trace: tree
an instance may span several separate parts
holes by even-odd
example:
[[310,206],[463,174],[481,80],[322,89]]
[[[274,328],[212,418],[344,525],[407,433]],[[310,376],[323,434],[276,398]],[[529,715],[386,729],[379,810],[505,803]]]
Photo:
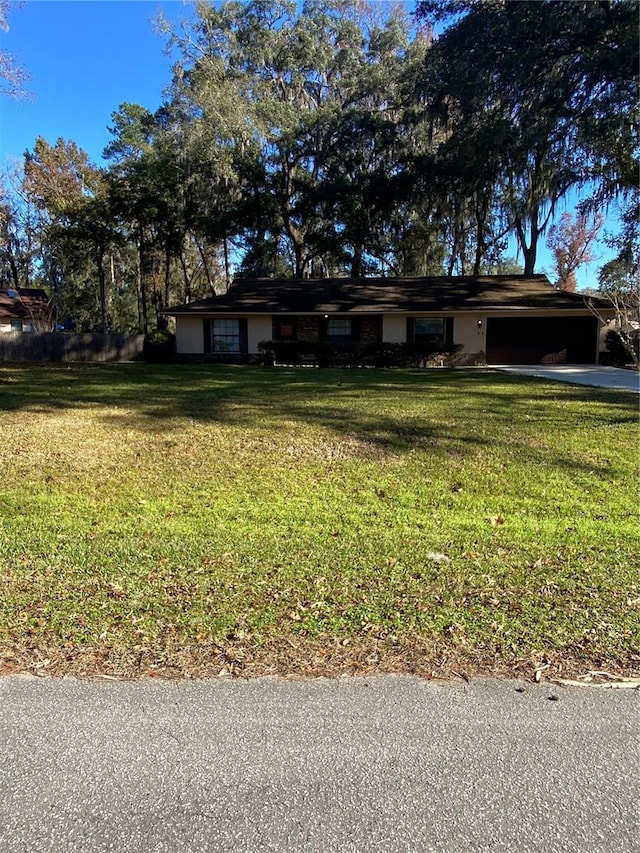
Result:
[[[599,294],[610,301],[615,312],[615,317],[612,330],[626,355],[626,360],[632,363],[636,369],[640,369],[640,292],[638,288],[638,265],[626,264],[619,259],[614,259],[603,266],[599,278]],[[607,321],[594,306],[590,299],[588,303],[593,313],[606,325]]]
[[22,304],[32,330],[38,332],[51,332],[56,330],[57,326],[57,313],[55,304],[51,298],[45,301],[28,297],[19,294],[18,299]]
[[216,189],[210,179],[211,168],[200,158],[199,143],[191,134],[191,117],[184,114],[184,104],[177,98],[154,113],[136,104],[122,104],[112,118],[112,140],[105,150],[105,157],[112,161],[108,173],[114,215],[124,238],[136,247],[137,257],[135,276],[140,308],[140,326],[146,333],[155,327],[163,327],[165,320],[160,311],[172,301],[187,301],[213,291],[220,278],[216,252],[210,245],[210,234],[216,228],[209,214],[215,205]]
[[[79,263],[84,266],[84,258],[88,255],[93,262],[98,281],[97,303],[99,311],[99,326],[104,333],[109,329],[105,260],[108,249],[115,238],[111,212],[111,202],[104,172],[91,164],[86,153],[73,142],[60,139],[52,146],[40,136],[36,141],[33,151],[25,154],[24,179],[25,192],[40,215],[39,228],[43,260],[48,268],[48,278],[63,308],[65,301],[64,293],[57,286],[59,279],[66,285],[70,283],[72,271],[78,272]],[[66,275],[61,272],[66,266]],[[78,252],[80,244],[84,249]]]
[[[609,300],[615,312],[614,330],[630,362],[639,370],[640,366],[640,242],[636,225],[632,231],[624,230],[620,235],[606,238],[606,242],[617,252],[616,256],[602,266],[599,276],[599,289],[597,294]],[[594,307],[590,302],[591,309],[603,322],[607,322]]]
[[576,271],[583,265],[597,260],[592,250],[592,245],[600,230],[604,220],[602,216],[597,216],[590,225],[585,213],[578,213],[574,219],[570,212],[565,212],[557,223],[551,226],[548,234],[547,245],[553,252],[556,277],[556,286],[560,289],[575,293],[577,286]]
[[428,57],[425,81],[432,98],[433,115],[445,135],[447,147],[467,149],[470,168],[484,183],[502,209],[523,253],[525,273],[535,271],[539,241],[550,225],[559,202],[572,187],[594,188],[609,198],[629,182],[637,144],[637,130],[626,116],[632,115],[637,101],[637,2],[571,2],[494,0],[478,3],[468,0],[424,0],[418,3],[418,15],[449,24]]
[[188,105],[183,114],[190,116],[190,139],[200,147],[194,162],[209,162],[223,192],[209,195],[233,200],[230,208],[213,209],[211,219],[216,227],[232,228],[242,240],[250,268],[263,269],[290,256],[291,272],[298,277],[339,268],[358,276],[387,251],[384,237],[391,208],[389,192],[400,133],[397,125],[400,117],[399,84],[407,65],[416,65],[409,37],[409,22],[385,6],[366,7],[356,0],[307,0],[300,6],[275,0],[258,0],[245,4],[199,5],[197,16],[186,36],[172,35],[184,55],[174,74],[175,97]]
[[12,287],[16,289],[31,287],[38,264],[39,240],[35,210],[25,193],[22,177],[17,170],[10,170],[0,179],[0,282],[6,287]]
[[[25,82],[29,79],[27,74],[13,55],[5,51],[0,51],[0,95],[16,98],[25,98],[27,94],[24,88]],[[7,32],[9,28],[8,19],[11,5],[9,0],[0,0],[0,30]]]

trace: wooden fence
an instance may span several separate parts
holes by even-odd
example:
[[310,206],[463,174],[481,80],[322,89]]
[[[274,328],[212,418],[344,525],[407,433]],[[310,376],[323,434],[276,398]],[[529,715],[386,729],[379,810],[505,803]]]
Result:
[[83,334],[60,332],[41,333],[36,332],[8,332],[0,334],[0,361],[9,362],[66,362],[79,361],[88,362],[131,361],[142,358],[144,343],[144,335],[134,335],[87,333]]

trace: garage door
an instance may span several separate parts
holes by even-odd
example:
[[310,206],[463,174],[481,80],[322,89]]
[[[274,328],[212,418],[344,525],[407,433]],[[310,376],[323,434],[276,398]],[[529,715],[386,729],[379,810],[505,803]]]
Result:
[[594,317],[554,318],[487,318],[487,364],[553,364],[558,363],[581,364],[590,364],[595,363],[597,351],[598,331],[598,320]]

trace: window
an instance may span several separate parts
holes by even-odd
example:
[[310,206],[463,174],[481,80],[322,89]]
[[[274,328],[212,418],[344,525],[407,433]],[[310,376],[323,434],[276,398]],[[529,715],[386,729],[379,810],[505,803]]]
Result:
[[241,351],[240,342],[240,322],[236,319],[213,319],[211,324],[212,334],[212,351],[216,353],[238,353]]
[[417,342],[421,340],[432,338],[436,338],[444,340],[444,332],[445,330],[443,318],[416,318],[414,326],[414,338]]
[[204,353],[213,353],[221,355],[228,354],[234,355],[248,352],[248,324],[246,318],[203,318],[204,348]]
[[331,337],[350,337],[351,333],[351,321],[347,318],[329,318],[327,322],[327,335]]
[[23,332],[23,323],[22,319],[11,318],[10,323],[10,327],[11,331],[16,331]]
[[295,317],[290,319],[274,319],[274,339],[280,341],[288,341],[297,339],[297,325]]
[[326,326],[325,333],[327,340],[333,343],[348,343],[352,341],[352,323],[349,318],[331,317],[326,320]]
[[453,343],[453,318],[431,317],[407,318],[407,341],[411,343],[429,345],[440,344],[444,345]]

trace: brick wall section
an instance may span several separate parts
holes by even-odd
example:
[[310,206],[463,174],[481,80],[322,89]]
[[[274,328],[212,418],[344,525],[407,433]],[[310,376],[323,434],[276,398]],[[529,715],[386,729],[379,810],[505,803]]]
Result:
[[361,319],[360,334],[360,342],[364,344],[370,344],[380,342],[382,339],[382,317],[366,317]]
[[297,317],[297,336],[299,341],[316,342],[320,340],[320,319],[316,317]]
[[[297,328],[297,338],[300,341],[311,342],[318,342],[320,339],[320,328],[321,318],[309,316],[301,316],[296,318]],[[359,339],[362,344],[369,344],[382,341],[382,317],[364,317],[360,319],[360,332]]]

